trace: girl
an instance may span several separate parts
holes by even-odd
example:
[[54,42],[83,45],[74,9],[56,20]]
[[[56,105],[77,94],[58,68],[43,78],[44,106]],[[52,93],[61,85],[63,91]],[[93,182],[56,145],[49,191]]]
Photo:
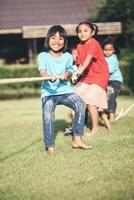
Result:
[[105,92],[108,83],[109,77],[108,65],[104,57],[103,52],[98,41],[93,37],[97,35],[98,29],[96,25],[88,22],[82,22],[77,26],[76,31],[78,36],[80,40],[80,42],[77,47],[77,64],[79,64],[79,66],[77,70],[78,75],[82,76],[80,80],[77,84],[75,88],[75,92],[83,99],[87,106],[87,108],[90,114],[92,122],[92,128],[91,133],[87,133],[88,136],[93,135],[97,133],[98,129],[98,111],[102,111],[107,108],[107,101],[106,90]]
[[[73,48],[72,46],[71,52],[73,59],[73,68],[74,70],[73,77],[74,75],[77,70],[76,59],[77,61],[77,50],[76,46],[77,48],[76,44]],[[65,129],[64,135],[67,136],[72,135],[73,134],[72,123],[71,126]],[[88,116],[88,112],[86,108],[85,110],[85,124],[87,124]],[[74,111],[73,113],[72,109],[70,113],[71,122],[73,122]]]
[[112,40],[111,38],[108,38],[103,44],[102,46],[105,58],[108,64],[110,75],[110,80],[107,88],[108,102],[108,109],[106,111],[107,115],[108,113],[109,121],[110,123],[114,121],[115,119],[115,115],[117,104],[116,99],[119,93],[121,88],[121,84],[123,83],[123,78],[121,72],[119,68],[119,63],[116,55],[118,52],[118,50],[115,44]]
[[[82,100],[78,95],[74,93],[73,88],[72,88],[68,79],[72,74],[73,70],[72,66],[73,62],[71,54],[66,52],[67,46],[67,36],[65,30],[60,25],[56,25],[51,27],[48,31],[45,41],[44,45],[45,45],[46,52],[43,52],[38,55],[38,66],[41,76],[45,77],[46,76],[50,76],[51,81],[43,81],[42,86],[42,109],[44,137],[44,141],[46,149],[50,155],[55,153],[54,136],[54,114],[56,106],[62,104],[69,107],[75,111],[74,121],[73,126],[73,135],[72,148],[77,148],[88,149],[92,147],[86,145],[82,140],[83,129],[84,125],[85,113],[84,108],[84,104]],[[60,75],[60,79],[55,78]]]

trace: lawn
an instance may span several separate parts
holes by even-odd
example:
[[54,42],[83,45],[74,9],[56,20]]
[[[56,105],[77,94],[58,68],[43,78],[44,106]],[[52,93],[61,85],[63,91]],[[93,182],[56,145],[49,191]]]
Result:
[[[130,200],[134,199],[134,108],[123,118],[114,123],[111,130],[107,131],[100,122],[100,130],[97,136],[89,138],[84,137],[85,143],[93,145],[93,149],[85,151],[83,150],[73,150],[71,147],[71,136],[64,137],[63,130],[70,124],[69,113],[69,109],[62,106],[57,107],[56,114],[55,129],[56,127],[56,156],[50,157],[44,150],[42,139],[41,103],[40,98],[35,98],[33,99],[11,100],[0,101],[0,185],[0,200],[81,200]],[[134,103],[134,97],[128,97],[120,96],[118,99],[118,111],[121,108],[127,109],[130,104]]]

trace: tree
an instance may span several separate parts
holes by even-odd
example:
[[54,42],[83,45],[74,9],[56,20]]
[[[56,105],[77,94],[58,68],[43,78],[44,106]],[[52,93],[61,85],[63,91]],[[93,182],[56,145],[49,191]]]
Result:
[[126,46],[134,44],[134,0],[127,0],[129,1],[123,0],[101,0],[99,5],[98,5],[96,9],[96,13],[93,18],[94,21],[99,22],[107,22],[118,21],[122,22],[123,28],[123,30],[124,42]]

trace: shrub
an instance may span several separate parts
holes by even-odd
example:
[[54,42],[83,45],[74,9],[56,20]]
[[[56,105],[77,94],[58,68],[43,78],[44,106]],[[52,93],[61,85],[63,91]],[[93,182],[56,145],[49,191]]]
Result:
[[[15,98],[20,98],[25,97],[36,96],[40,94],[40,92],[41,82],[28,82],[24,83],[18,83],[10,84],[0,85],[0,99]],[[27,66],[23,65],[25,66],[6,66],[0,67],[0,77],[1,79],[8,78],[12,78],[29,77],[35,77],[39,76],[39,74],[38,69],[32,66]]]

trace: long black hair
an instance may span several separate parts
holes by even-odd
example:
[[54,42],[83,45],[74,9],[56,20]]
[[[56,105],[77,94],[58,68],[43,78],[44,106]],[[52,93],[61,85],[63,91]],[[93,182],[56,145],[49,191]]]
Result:
[[84,21],[80,23],[79,24],[76,28],[76,32],[78,35],[80,25],[84,25],[82,24],[89,26],[87,27],[91,28],[92,32],[94,32],[93,37],[95,37],[96,36],[98,32],[98,28],[96,24],[86,21]]
[[51,50],[50,49],[49,45],[49,41],[50,37],[54,36],[57,32],[59,33],[60,37],[63,37],[64,39],[64,47],[59,51],[61,51],[65,52],[67,49],[67,35],[65,30],[62,26],[58,25],[55,25],[53,26],[48,30],[45,40],[44,44],[46,52],[47,51]]

